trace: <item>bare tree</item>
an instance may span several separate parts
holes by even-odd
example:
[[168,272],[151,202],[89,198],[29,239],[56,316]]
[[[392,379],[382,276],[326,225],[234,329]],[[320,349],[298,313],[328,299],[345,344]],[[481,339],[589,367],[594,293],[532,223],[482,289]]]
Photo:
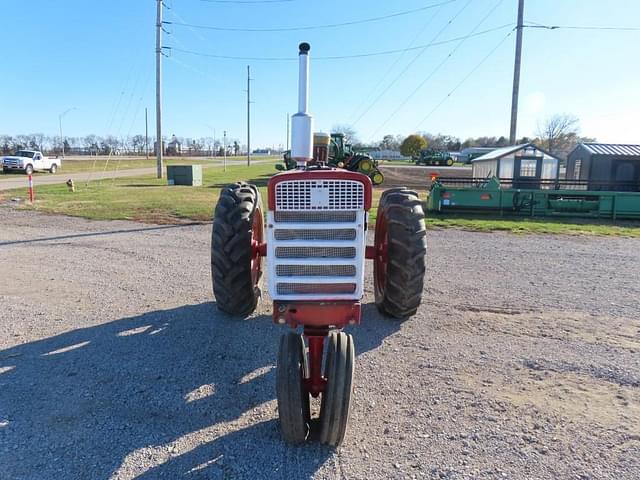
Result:
[[553,154],[563,153],[570,147],[571,139],[576,139],[579,129],[579,119],[575,116],[567,114],[555,114],[545,120],[543,124],[538,124],[538,128],[536,133],[539,139],[538,144],[544,149]]
[[398,149],[401,142],[398,141],[393,135],[389,134],[384,136],[382,140],[379,144],[379,148],[380,148],[384,150],[394,150]]
[[344,134],[345,138],[345,143],[354,144],[359,144],[360,142],[355,128],[350,125],[344,124],[335,124],[332,128],[332,133],[340,133]]

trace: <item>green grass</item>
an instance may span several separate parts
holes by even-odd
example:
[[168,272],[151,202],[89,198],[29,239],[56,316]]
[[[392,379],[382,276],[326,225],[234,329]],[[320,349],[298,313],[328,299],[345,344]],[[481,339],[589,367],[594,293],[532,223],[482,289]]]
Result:
[[634,222],[618,222],[614,224],[608,221],[569,219],[545,219],[537,218],[509,219],[509,220],[489,218],[433,217],[427,216],[426,220],[428,228],[455,228],[473,231],[488,232],[503,231],[518,234],[556,234],[622,236],[640,238],[640,223]]
[[[156,166],[156,160],[151,158],[147,160],[143,158],[129,158],[121,159],[113,157],[109,160],[104,158],[100,158],[96,160],[64,160],[62,166],[59,170],[60,173],[72,173],[90,171],[97,172],[144,168],[151,168]],[[186,164],[184,165],[199,164],[213,164],[214,162],[207,160],[186,158],[172,159],[165,159],[165,165]]]
[[[133,220],[150,223],[177,223],[183,221],[209,221],[220,190],[226,184],[242,180],[257,184],[266,202],[266,186],[269,178],[276,173],[274,162],[256,164],[251,167],[240,165],[229,165],[225,173],[220,166],[203,170],[203,187],[168,186],[165,180],[158,180],[152,175],[95,181],[90,182],[88,186],[78,181],[76,193],[70,193],[65,185],[40,186],[36,190],[36,201],[34,206],[24,202],[20,208],[37,210],[42,212],[105,220],[116,219]],[[613,223],[590,220],[540,219],[524,218],[520,219],[426,216],[427,228],[454,228],[485,232],[503,231],[518,234],[557,234],[612,235],[640,238],[640,223],[624,222]],[[4,192],[0,197],[5,199],[19,197],[26,199],[27,193],[25,188]],[[377,205],[383,189],[375,188],[373,198],[374,207],[370,213],[371,223],[375,222]],[[426,198],[425,192],[421,192],[421,198]]]
[[[203,170],[203,187],[168,186],[166,180],[157,179],[152,175],[95,181],[90,182],[88,186],[79,182],[74,193],[69,192],[66,185],[51,185],[41,186],[36,189],[36,200],[34,205],[24,204],[21,208],[38,210],[42,212],[105,220],[112,219],[123,219],[154,223],[174,223],[186,220],[204,221],[210,220],[213,207],[218,197],[220,188],[227,184],[242,180],[258,185],[265,199],[267,180],[276,172],[273,161],[248,167],[237,165],[229,165],[225,173],[221,167],[217,167]],[[6,191],[3,196],[7,198],[26,197],[27,193],[25,188]]]
[[[94,172],[94,173],[143,168],[153,168],[157,165],[155,157],[146,160],[144,157],[123,157],[113,156],[109,159],[105,156],[99,157],[87,157],[83,159],[64,159],[58,173],[62,174],[82,172]],[[206,165],[217,165],[223,162],[222,157],[196,158],[192,157],[178,158],[169,157],[164,159],[165,165],[174,165],[178,164],[185,165],[197,164]],[[227,157],[230,164],[246,161],[246,157]],[[280,159],[275,157],[255,156],[251,159],[258,160],[263,160],[270,159],[275,162]],[[48,172],[36,172],[35,175],[48,175]],[[22,174],[22,172],[17,172],[14,174]]]

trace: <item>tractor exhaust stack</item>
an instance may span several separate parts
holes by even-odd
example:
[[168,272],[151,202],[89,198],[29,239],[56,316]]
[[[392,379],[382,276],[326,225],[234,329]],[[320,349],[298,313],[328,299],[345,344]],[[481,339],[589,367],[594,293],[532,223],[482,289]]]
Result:
[[311,116],[308,112],[308,96],[309,82],[308,78],[309,68],[309,55],[310,45],[302,42],[299,46],[299,69],[298,112],[292,118],[292,143],[291,158],[297,163],[298,167],[304,167],[313,157],[313,139],[312,130],[313,120]]

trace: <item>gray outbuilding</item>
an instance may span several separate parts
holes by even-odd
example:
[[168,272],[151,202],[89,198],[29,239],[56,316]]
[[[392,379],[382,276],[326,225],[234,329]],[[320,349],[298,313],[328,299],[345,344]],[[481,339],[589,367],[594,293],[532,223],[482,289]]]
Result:
[[580,180],[586,182],[588,190],[631,191],[640,191],[640,145],[624,144],[581,143],[568,155],[566,175],[567,180]]

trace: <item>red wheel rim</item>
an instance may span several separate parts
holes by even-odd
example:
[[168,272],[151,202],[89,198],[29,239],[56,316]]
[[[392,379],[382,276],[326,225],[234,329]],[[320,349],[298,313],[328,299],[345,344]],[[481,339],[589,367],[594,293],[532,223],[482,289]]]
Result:
[[254,213],[251,231],[251,252],[252,250],[250,266],[252,282],[253,286],[257,285],[261,275],[262,267],[261,262],[262,258],[259,249],[260,244],[263,243],[263,217],[261,209],[256,209]]
[[383,295],[385,290],[386,282],[386,274],[388,258],[388,238],[387,223],[383,211],[379,209],[375,232],[375,252],[374,269],[375,287],[378,295]]

